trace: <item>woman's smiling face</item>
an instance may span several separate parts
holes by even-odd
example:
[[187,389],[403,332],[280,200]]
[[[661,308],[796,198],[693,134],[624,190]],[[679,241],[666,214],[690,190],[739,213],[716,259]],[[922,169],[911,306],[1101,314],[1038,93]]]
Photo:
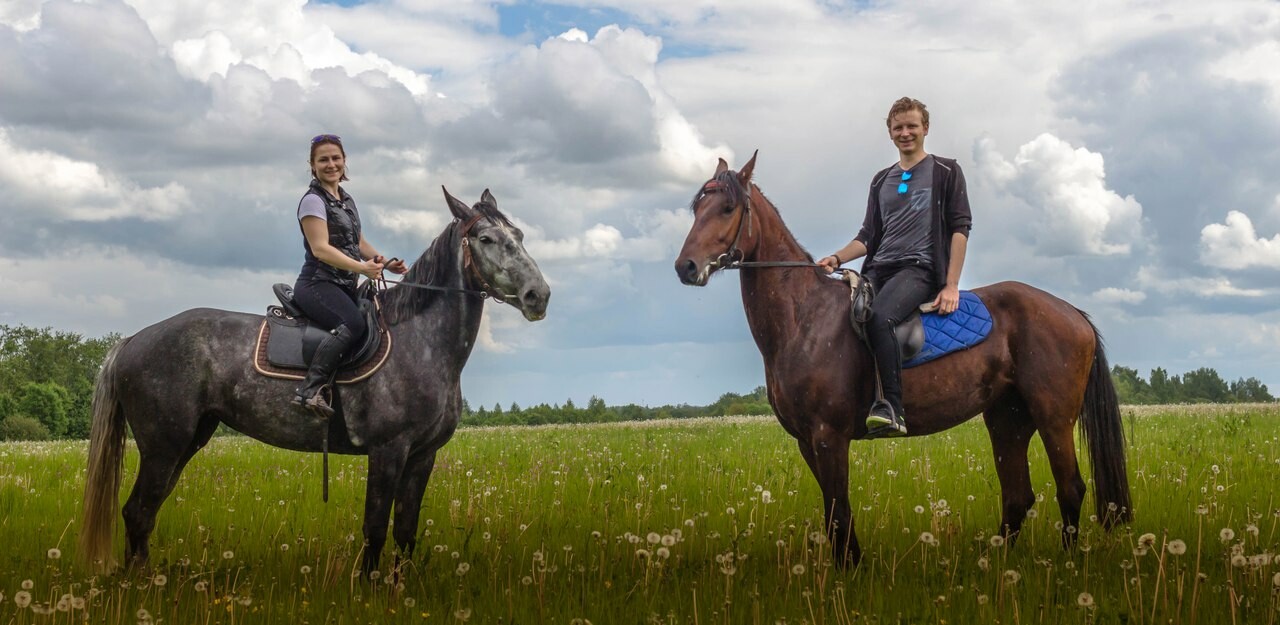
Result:
[[337,185],[343,178],[345,171],[345,158],[342,150],[338,145],[327,143],[316,147],[311,164],[313,173],[317,180],[326,185]]

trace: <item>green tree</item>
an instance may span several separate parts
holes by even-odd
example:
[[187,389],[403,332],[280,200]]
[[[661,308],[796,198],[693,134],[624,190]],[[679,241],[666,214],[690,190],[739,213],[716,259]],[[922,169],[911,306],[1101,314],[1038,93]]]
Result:
[[41,422],[33,418],[19,413],[15,413],[8,416],[0,421],[0,441],[22,441],[45,440],[52,438],[51,432]]
[[1246,379],[1241,378],[1230,384],[1230,396],[1237,402],[1272,402],[1276,399],[1270,394],[1266,385],[1262,383],[1256,378],[1252,377]]
[[1207,367],[1203,367],[1186,373],[1182,377],[1182,401],[1201,403],[1220,403],[1230,401],[1230,389],[1228,383],[1222,379],[1216,370]]
[[1139,375],[1136,369],[1114,365],[1111,374],[1121,404],[1147,404],[1154,403],[1154,396],[1150,384]]
[[68,407],[71,402],[70,393],[59,384],[51,382],[45,383],[29,382],[20,387],[17,399],[17,412],[34,418],[46,427],[53,436],[62,436],[67,433],[68,417]]

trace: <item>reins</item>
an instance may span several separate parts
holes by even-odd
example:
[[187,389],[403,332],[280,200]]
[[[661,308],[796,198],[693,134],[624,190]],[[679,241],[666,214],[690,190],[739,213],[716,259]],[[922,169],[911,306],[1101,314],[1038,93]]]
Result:
[[[473,260],[468,237],[469,231],[484,215],[477,214],[462,225],[461,230],[461,242],[464,270],[470,270],[472,277],[480,283],[482,289],[474,289],[433,285],[399,280],[395,281],[386,279],[382,274],[373,281],[378,291],[385,291],[389,285],[395,285],[421,289],[468,294],[480,297],[482,300],[490,298],[499,303],[504,303],[510,299],[514,299],[515,295],[503,293],[490,285],[479,272]],[[393,262],[398,259],[394,258],[387,262]]]
[[[738,248],[738,244],[742,237],[744,226],[751,235],[751,210],[750,189],[746,188],[742,206],[742,214],[734,238],[727,251],[711,262],[711,266],[724,270],[739,270],[757,268],[818,268],[822,266],[814,262],[800,261],[747,261],[743,260],[744,253]],[[721,183],[714,179],[707,182],[702,189],[704,193],[719,192]],[[846,273],[854,270],[836,267],[832,273]]]

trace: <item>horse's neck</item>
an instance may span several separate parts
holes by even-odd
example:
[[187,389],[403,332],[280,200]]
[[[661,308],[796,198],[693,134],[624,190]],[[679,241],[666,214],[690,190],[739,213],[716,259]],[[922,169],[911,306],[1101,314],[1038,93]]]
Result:
[[[471,293],[439,293],[428,305],[393,327],[395,339],[404,342],[401,346],[411,351],[412,358],[424,362],[429,358],[431,368],[442,367],[459,372],[468,359],[477,337],[485,301]],[[470,289],[465,282],[461,257],[459,254],[457,269],[442,286],[459,289]]]
[[[794,334],[800,318],[808,308],[818,304],[816,293],[820,285],[817,270],[801,268],[748,268],[740,271],[742,297],[749,327],[763,355],[767,358],[783,348],[786,337]],[[809,257],[800,245],[789,233],[775,207],[753,186],[751,203],[756,222],[750,225],[757,230],[755,234],[758,242],[746,261],[764,262],[777,261],[808,261]]]

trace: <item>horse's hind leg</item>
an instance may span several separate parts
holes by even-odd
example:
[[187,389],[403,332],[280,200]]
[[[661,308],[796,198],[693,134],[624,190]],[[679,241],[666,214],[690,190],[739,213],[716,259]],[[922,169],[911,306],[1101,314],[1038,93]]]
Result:
[[168,447],[174,441],[153,442],[147,446],[147,452],[140,454],[139,473],[129,497],[122,511],[126,530],[126,560],[132,567],[145,565],[149,557],[149,539],[154,527],[159,508],[172,492],[183,469],[196,452],[206,444],[217,427],[218,419],[207,416],[198,423],[194,435],[178,454],[173,452],[181,443]]
[[1069,547],[1075,542],[1086,486],[1079,469],[1073,435],[1074,417],[1059,410],[1051,419],[1043,419],[1051,422],[1042,424],[1039,429],[1048,457],[1057,488],[1057,498],[1063,521],[1062,540],[1064,547]]
[[137,479],[122,511],[126,532],[126,560],[130,566],[139,567],[145,565],[149,557],[149,537],[154,527],[157,513],[164,500],[168,496],[175,470],[179,464],[181,456],[170,450],[160,450],[141,454]]
[[1010,396],[1003,399],[985,412],[984,419],[992,444],[997,474],[1001,485],[1002,505],[1002,516],[999,532],[1011,542],[1015,541],[1028,511],[1034,504],[1034,493],[1031,486],[1027,453],[1030,440],[1036,430],[1031,417],[1021,399],[1015,396]]

